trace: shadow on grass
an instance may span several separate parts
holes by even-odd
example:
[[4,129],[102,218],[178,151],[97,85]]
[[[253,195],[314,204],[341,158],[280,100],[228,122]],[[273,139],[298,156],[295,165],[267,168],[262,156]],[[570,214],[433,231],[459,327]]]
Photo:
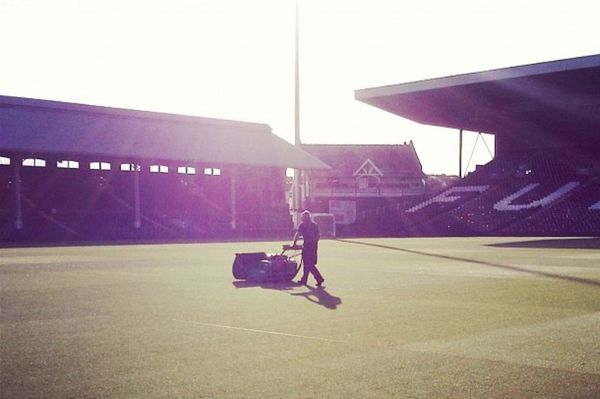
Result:
[[304,287],[308,289],[308,291],[292,293],[290,295],[295,296],[304,297],[311,302],[325,307],[329,309],[336,309],[342,302],[340,297],[333,296],[323,287],[317,287],[303,286],[293,281],[263,282],[239,281],[234,281],[233,284],[236,288],[255,288],[270,289],[282,291],[291,291],[300,287]]
[[506,247],[511,248],[542,248],[565,249],[600,249],[600,237],[587,237],[585,238],[557,238],[534,240],[520,241],[491,244],[486,244],[486,246],[504,248]]
[[493,262],[483,261],[473,259],[437,254],[414,250],[390,246],[372,243],[350,240],[339,239],[336,241],[358,245],[362,245],[386,249],[430,257],[474,264],[484,266],[488,266],[508,270],[555,279],[583,284],[600,287],[600,281],[596,280],[546,272],[508,265]]
[[329,309],[335,310],[342,302],[341,298],[334,296],[327,292],[324,287],[317,287],[315,288],[307,286],[307,288],[310,290],[305,292],[299,293],[292,293],[289,295],[296,296],[300,296],[304,297],[311,302],[325,307]]

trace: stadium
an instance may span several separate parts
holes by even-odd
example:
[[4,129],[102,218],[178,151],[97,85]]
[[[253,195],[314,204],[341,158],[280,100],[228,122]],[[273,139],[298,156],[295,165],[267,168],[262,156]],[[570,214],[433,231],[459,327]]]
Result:
[[[492,162],[438,190],[429,190],[414,146],[292,145],[274,135],[266,124],[165,114],[6,96],[0,96],[0,220],[1,324],[2,332],[0,385],[4,397],[316,397],[417,398],[491,397],[597,398],[600,392],[600,251],[600,170],[596,153],[600,150],[600,54],[387,86],[356,90],[354,98],[396,115],[429,125],[494,134],[496,152]],[[240,282],[232,277],[231,266],[235,253],[276,252],[292,237],[294,229],[288,169],[301,169],[301,205],[322,216],[319,265],[327,280],[325,288],[282,283]]]

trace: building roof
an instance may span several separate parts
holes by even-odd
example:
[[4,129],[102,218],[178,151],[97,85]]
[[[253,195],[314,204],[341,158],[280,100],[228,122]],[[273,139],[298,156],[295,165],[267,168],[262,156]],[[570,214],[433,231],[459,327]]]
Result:
[[518,133],[570,134],[574,133],[596,137],[600,129],[600,54],[582,57],[513,67],[407,83],[358,90],[354,93],[356,99],[392,113],[423,124],[490,133]]
[[241,164],[259,166],[272,166],[305,169],[328,169],[327,165],[301,149],[276,136],[268,125],[264,124],[113,108],[16,97],[0,96],[0,150],[33,154],[54,153],[64,155],[92,155],[125,158],[185,161],[222,164]]
[[411,140],[408,144],[393,145],[337,144],[302,144],[303,149],[327,164],[335,171],[346,176],[352,176],[361,173],[360,169],[365,167],[373,169],[373,173],[379,173],[384,176],[423,177],[422,166]]

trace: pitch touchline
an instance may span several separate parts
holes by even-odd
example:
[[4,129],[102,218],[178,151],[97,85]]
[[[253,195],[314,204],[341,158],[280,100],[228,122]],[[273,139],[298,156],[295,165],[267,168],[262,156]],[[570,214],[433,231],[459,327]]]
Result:
[[332,342],[344,342],[337,340],[320,337],[317,337],[301,335],[285,333],[280,332],[248,328],[232,326],[201,322],[186,320],[171,319],[171,321],[194,324],[203,326],[236,330],[267,334],[285,336],[306,339],[323,341]]

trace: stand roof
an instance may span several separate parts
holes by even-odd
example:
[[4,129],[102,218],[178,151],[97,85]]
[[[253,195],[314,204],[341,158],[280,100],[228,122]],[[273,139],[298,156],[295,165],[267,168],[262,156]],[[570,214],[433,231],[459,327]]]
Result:
[[538,133],[554,135],[577,134],[596,138],[600,132],[600,54],[582,57],[506,68],[393,85],[356,90],[355,99],[392,113],[423,124],[497,134],[507,133],[511,134]]
[[287,167],[302,169],[328,169],[327,165],[313,156],[273,134],[270,126],[263,124],[104,107],[35,99],[0,96],[0,150],[31,154],[54,153],[64,155],[92,155],[125,158],[188,161],[208,163]]

